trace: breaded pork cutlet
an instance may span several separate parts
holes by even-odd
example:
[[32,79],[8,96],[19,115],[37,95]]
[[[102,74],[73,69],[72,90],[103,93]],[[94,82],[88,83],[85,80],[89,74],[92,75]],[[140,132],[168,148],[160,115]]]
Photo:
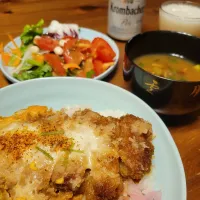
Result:
[[43,106],[33,106],[15,113],[12,117],[0,117],[0,199],[7,200],[65,200],[69,199],[76,200],[117,200],[123,192],[123,182],[128,179],[138,182],[142,179],[144,175],[150,172],[154,150],[152,143],[152,129],[149,123],[139,118],[132,115],[126,115],[119,118],[109,117],[105,117],[89,109],[82,110],[78,110],[73,113],[69,110],[63,109],[59,111],[54,111]]

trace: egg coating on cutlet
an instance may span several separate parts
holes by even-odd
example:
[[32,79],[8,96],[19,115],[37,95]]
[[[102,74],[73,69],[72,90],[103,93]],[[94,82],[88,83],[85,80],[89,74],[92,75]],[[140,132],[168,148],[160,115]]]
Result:
[[8,117],[0,117],[0,192],[4,200],[21,199],[31,200],[33,199],[42,200],[67,199],[80,200],[84,199],[89,200],[117,200],[123,192],[123,182],[129,178],[136,182],[140,181],[144,175],[150,172],[151,168],[154,149],[152,142],[152,129],[151,124],[139,118],[132,115],[125,115],[119,118],[111,117],[105,117],[89,109],[79,109],[69,114],[69,110],[65,109],[58,111],[54,111],[44,106],[32,106],[25,109],[21,110]]

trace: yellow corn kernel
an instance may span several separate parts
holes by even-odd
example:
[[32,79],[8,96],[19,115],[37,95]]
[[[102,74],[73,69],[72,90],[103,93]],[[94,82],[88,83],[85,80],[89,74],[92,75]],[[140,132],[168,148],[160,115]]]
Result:
[[63,177],[58,179],[54,182],[57,184],[63,184],[64,182],[64,178]]
[[31,168],[34,172],[35,171],[39,169],[37,168],[35,162],[31,162],[33,163],[30,163],[29,168],[30,166],[30,170]]
[[200,65],[195,65],[194,68],[198,71],[200,71]]
[[26,200],[26,198],[24,197],[20,197],[16,198],[16,200]]

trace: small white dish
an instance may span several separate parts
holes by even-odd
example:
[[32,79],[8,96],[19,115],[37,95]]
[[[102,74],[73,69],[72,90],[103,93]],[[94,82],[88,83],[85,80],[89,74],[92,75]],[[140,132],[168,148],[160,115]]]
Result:
[[[119,50],[116,44],[111,38],[104,34],[100,32],[90,29],[81,27],[80,30],[79,37],[82,38],[87,39],[91,41],[95,38],[98,37],[102,38],[107,41],[116,54],[116,56],[114,60],[114,65],[109,68],[103,73],[96,77],[94,77],[94,79],[101,80],[108,76],[117,66],[117,65],[119,58]],[[14,69],[13,67],[5,66],[2,65],[2,60],[0,63],[0,68],[6,78],[13,83],[21,82],[12,76],[12,73]],[[5,46],[4,50],[8,52],[9,48],[14,48],[14,46],[11,41]],[[20,37],[19,36],[14,39],[14,40],[19,47],[21,43]],[[46,32],[46,30],[48,29],[44,28],[44,32]]]

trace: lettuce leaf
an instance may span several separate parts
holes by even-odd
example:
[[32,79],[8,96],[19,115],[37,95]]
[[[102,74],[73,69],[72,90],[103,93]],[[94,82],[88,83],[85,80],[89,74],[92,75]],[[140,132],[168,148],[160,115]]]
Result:
[[20,71],[18,74],[16,73],[13,74],[13,77],[21,81],[37,78],[47,77],[51,77],[52,75],[52,70],[51,66],[47,65],[49,64],[45,64],[41,66],[30,65],[26,67],[28,68],[25,68],[24,66],[24,70]]
[[23,44],[22,46],[26,46],[33,43],[33,40],[36,35],[41,35],[43,34],[43,30],[42,26],[44,25],[44,20],[42,19],[35,25],[26,25],[24,28],[23,32],[20,36],[21,40]]
[[21,71],[27,71],[31,69],[36,66],[37,67],[41,67],[45,64],[43,63],[41,63],[36,61],[32,59],[27,59],[22,66],[20,70]]

